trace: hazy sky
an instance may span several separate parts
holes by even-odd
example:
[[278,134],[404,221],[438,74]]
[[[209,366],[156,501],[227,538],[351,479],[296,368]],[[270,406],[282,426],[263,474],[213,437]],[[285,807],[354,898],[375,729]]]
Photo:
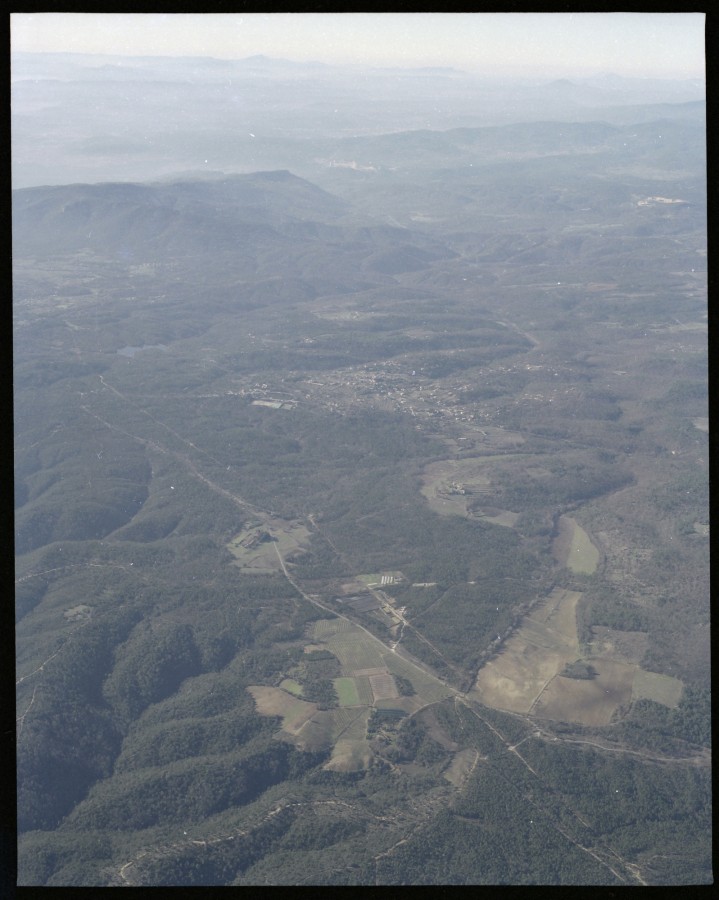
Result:
[[11,17],[12,50],[30,51],[241,58],[258,54],[295,60],[409,66],[452,66],[470,71],[554,76],[601,72],[652,77],[704,78],[704,15],[700,13],[331,13],[179,14],[14,13]]

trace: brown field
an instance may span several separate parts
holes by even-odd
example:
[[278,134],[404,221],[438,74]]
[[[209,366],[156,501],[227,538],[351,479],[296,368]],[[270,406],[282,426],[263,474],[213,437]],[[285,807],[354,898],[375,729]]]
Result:
[[375,701],[395,698],[399,696],[396,684],[394,678],[390,673],[384,674],[369,675],[369,679],[372,689]]
[[523,638],[518,635],[508,641],[502,654],[494,660],[489,661],[481,670],[470,694],[487,706],[516,712],[527,713],[548,683],[564,666],[569,660],[561,654],[553,653],[527,643]]
[[598,673],[595,678],[586,680],[566,678],[558,675],[549,684],[530,710],[531,714],[540,717],[595,726],[608,724],[618,706],[627,705],[632,698],[632,687],[636,666],[621,662],[602,659],[591,659],[591,663]]
[[472,693],[479,701],[491,707],[526,713],[548,684],[565,666],[579,656],[576,627],[576,606],[581,594],[556,588],[541,606],[524,620],[517,633],[509,638],[500,654],[479,671]]
[[296,734],[299,730],[317,711],[317,704],[296,698],[279,688],[267,686],[248,686],[248,690],[254,699],[258,714],[268,716],[282,716],[282,728],[290,733]]

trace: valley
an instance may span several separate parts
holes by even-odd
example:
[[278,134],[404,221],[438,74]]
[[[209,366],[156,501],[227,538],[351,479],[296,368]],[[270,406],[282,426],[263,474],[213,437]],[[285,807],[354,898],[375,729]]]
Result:
[[[14,286],[15,589],[19,883],[46,886],[518,884],[581,885],[708,884],[711,880],[711,793],[706,216],[701,103],[636,107],[627,121],[540,121],[338,136],[322,155],[305,137],[293,148],[295,166],[143,180],[19,187],[13,194]],[[268,160],[291,152],[264,137]]]

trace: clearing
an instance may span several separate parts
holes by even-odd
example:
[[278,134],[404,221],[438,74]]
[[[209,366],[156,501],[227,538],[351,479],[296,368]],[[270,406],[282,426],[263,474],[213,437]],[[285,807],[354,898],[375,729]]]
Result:
[[635,673],[632,688],[632,700],[648,699],[671,708],[676,708],[680,702],[683,690],[683,681],[670,676],[638,669]]
[[514,527],[516,521],[519,517],[519,513],[517,513],[489,506],[483,506],[475,511],[475,515],[484,521],[499,525],[506,527]]
[[599,562],[600,554],[587,533],[573,518],[566,516],[561,516],[558,523],[559,529],[558,534],[553,543],[552,553],[558,563],[576,573],[585,574],[591,574],[595,572]]
[[269,574],[278,571],[281,567],[277,550],[286,561],[290,561],[293,554],[304,552],[309,547],[310,531],[303,523],[276,519],[270,519],[265,523],[257,523],[247,526],[226,545],[235,558],[234,565],[248,573],[259,574]]

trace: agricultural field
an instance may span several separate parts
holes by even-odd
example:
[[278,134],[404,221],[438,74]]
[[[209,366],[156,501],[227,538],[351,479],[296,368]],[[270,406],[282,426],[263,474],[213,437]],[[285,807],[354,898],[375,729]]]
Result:
[[632,685],[636,667],[626,663],[591,658],[590,662],[597,674],[592,678],[585,680],[558,675],[551,680],[529,710],[530,714],[538,717],[596,726],[609,724],[615,711],[629,703],[632,697]]
[[279,687],[298,697],[302,697],[303,693],[303,689],[301,685],[293,679],[286,678],[280,683]]
[[476,695],[480,702],[493,707],[527,713],[550,681],[570,662],[577,658],[579,651],[576,624],[576,606],[582,594],[556,588],[545,602],[524,619],[518,631],[508,639],[496,657],[485,664],[479,671],[471,695]]
[[481,458],[475,459],[449,459],[431,463],[423,469],[421,493],[427,499],[430,509],[443,515],[451,515],[468,516],[468,502],[478,495],[489,491],[491,482],[486,473],[486,462]]
[[375,701],[397,698],[399,695],[395,681],[391,674],[387,673],[370,675],[369,678]]
[[317,712],[318,708],[316,704],[296,698],[280,688],[265,686],[252,685],[247,688],[254,700],[258,713],[265,716],[280,716],[282,720],[282,729],[292,734],[297,734],[305,723]]
[[[582,655],[577,633],[576,610],[582,593],[555,589],[546,601],[523,620],[519,628],[507,641],[497,656],[480,669],[473,688],[468,695],[491,707],[544,718],[593,726],[609,725],[617,710],[638,699],[650,699],[670,707],[676,707],[682,695],[682,681],[668,676],[644,671],[639,665],[647,646],[648,636],[642,632],[625,632],[607,628],[596,628],[594,638]],[[587,667],[592,674],[587,677],[573,677],[563,674],[566,666],[575,662]]]
[[681,680],[664,674],[636,669],[632,684],[632,700],[647,699],[671,708],[676,708],[679,704],[683,691],[683,685]]
[[340,705],[344,707],[361,705],[361,702],[355,678],[345,677],[334,678],[333,684],[339,700]]
[[573,572],[581,574],[591,574],[596,571],[600,558],[600,553],[585,530],[572,518],[568,516],[561,516],[559,520],[559,531],[553,545],[553,555],[559,564],[568,568]]

